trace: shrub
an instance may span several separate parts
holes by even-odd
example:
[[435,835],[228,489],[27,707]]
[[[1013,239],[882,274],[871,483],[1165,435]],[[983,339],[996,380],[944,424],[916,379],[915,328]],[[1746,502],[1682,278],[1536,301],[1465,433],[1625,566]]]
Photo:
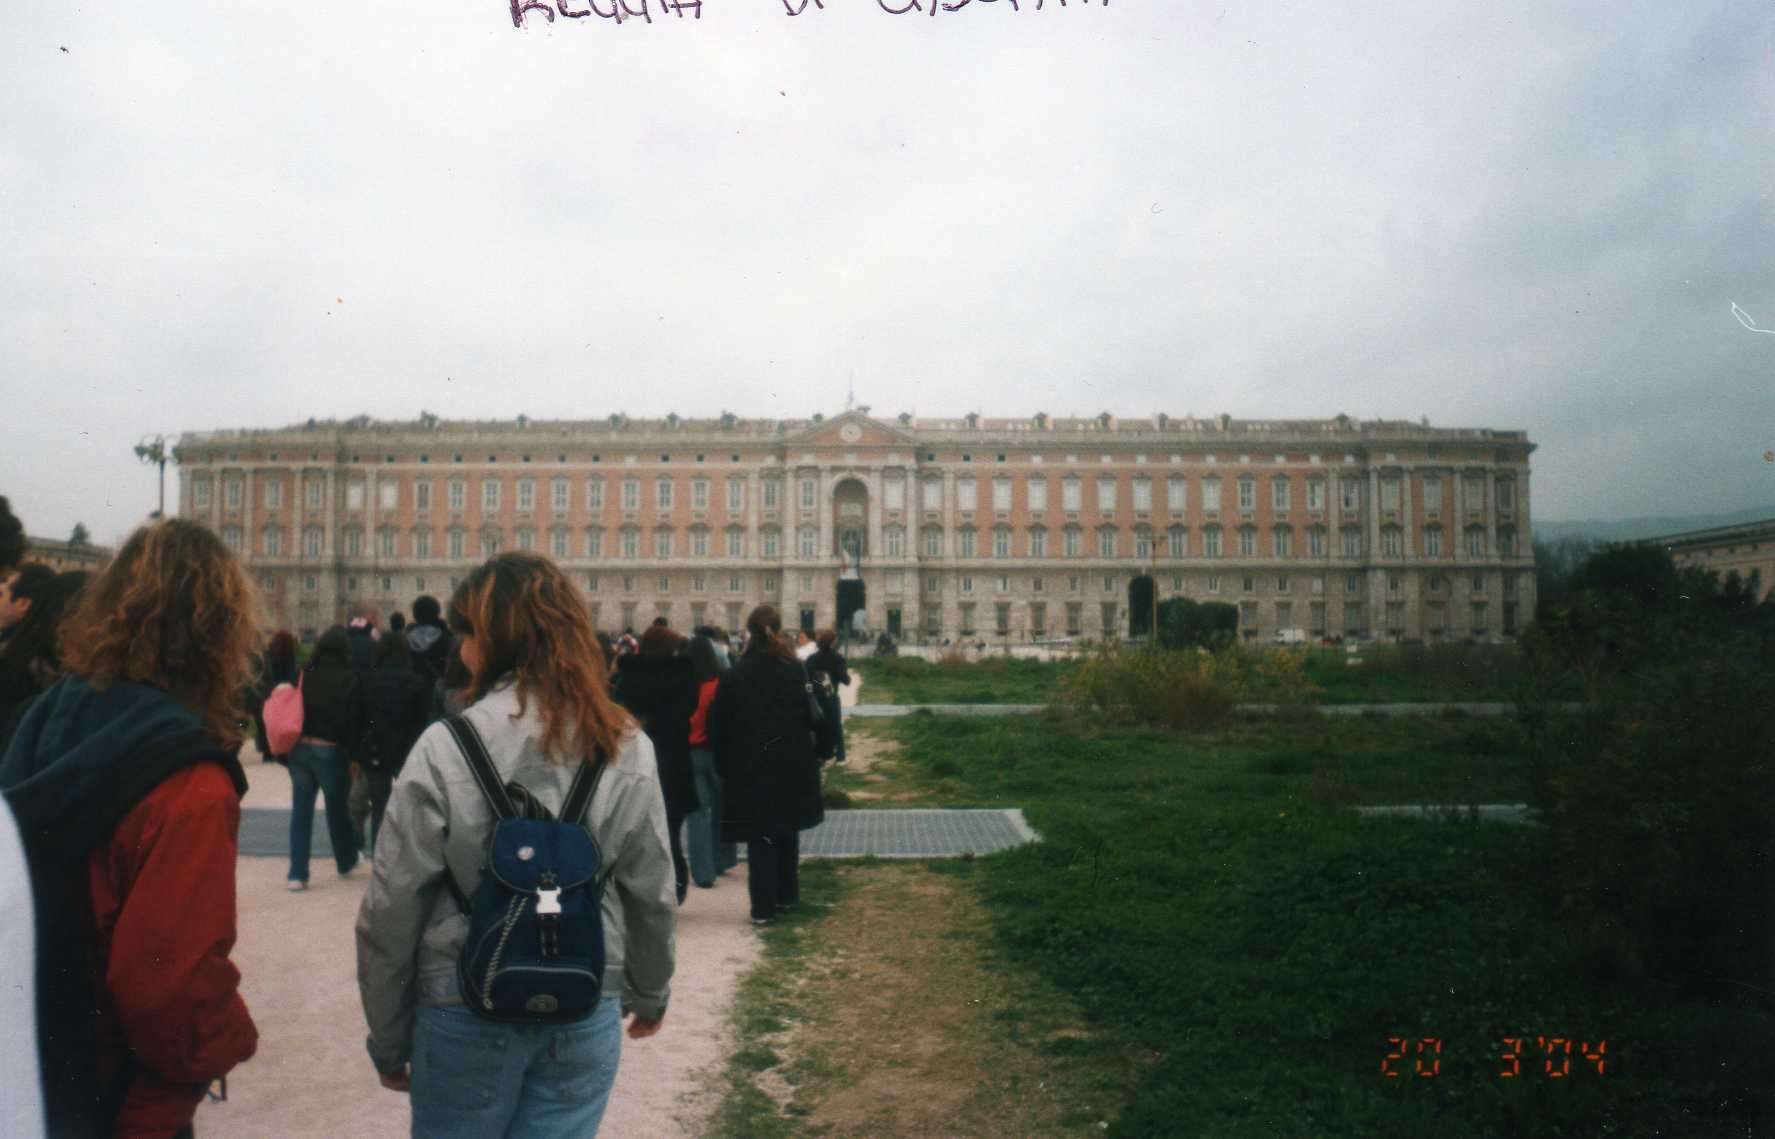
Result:
[[1062,682],[1055,701],[1065,710],[1113,721],[1153,724],[1173,728],[1203,728],[1227,721],[1243,694],[1245,666],[1234,648],[1214,655],[1197,650],[1168,651],[1151,649],[1129,650],[1110,645],[1100,649],[1082,661]]
[[1320,690],[1310,679],[1307,672],[1305,654],[1294,650],[1270,647],[1234,650],[1252,681],[1251,686],[1275,703],[1283,714],[1302,714],[1308,711]]

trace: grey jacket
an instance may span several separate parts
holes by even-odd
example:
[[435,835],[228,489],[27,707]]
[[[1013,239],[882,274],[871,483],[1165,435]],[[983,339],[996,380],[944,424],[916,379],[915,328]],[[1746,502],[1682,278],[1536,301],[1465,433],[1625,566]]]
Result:
[[[378,1071],[395,1072],[409,1061],[417,1006],[460,1003],[455,967],[469,925],[446,885],[446,869],[469,897],[478,885],[493,816],[447,728],[440,721],[423,732],[394,785],[378,840],[373,872],[356,924],[360,992],[369,1028],[368,1049]],[[640,1017],[663,1017],[674,967],[675,888],[663,798],[651,742],[635,729],[608,763],[586,816],[610,875],[603,897],[606,962],[604,996],[617,996]],[[516,689],[508,685],[491,692],[463,713],[479,732],[501,777],[521,784],[552,811],[560,809],[573,777],[573,765],[548,761],[537,744],[542,722],[534,700],[519,718]]]

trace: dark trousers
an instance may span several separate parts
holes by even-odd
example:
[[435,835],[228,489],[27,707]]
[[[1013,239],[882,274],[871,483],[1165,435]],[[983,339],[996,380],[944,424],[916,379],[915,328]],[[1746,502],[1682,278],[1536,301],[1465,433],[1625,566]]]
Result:
[[367,788],[370,811],[368,831],[368,850],[373,851],[391,793],[394,777],[388,773],[364,767],[361,777]]
[[682,833],[688,812],[674,808],[669,801],[667,806],[670,852],[673,865],[678,903],[682,904],[687,894],[689,875],[689,868],[684,849]]
[[779,908],[794,905],[799,899],[798,876],[799,850],[799,831],[791,831],[751,840],[747,843],[748,885],[752,918],[766,920],[775,916]]

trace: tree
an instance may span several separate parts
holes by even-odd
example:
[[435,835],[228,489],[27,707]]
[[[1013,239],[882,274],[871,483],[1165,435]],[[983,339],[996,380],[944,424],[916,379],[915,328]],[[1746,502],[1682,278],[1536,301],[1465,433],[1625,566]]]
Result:
[[1174,597],[1159,604],[1159,644],[1166,648],[1202,647],[1217,650],[1231,643],[1237,636],[1238,611],[1235,605],[1217,602],[1199,603],[1190,598]]
[[1592,554],[1571,576],[1569,593],[1524,640],[1533,668],[1550,680],[1575,669],[1585,681],[1585,701],[1571,709],[1552,697],[1553,684],[1533,685],[1522,707],[1523,740],[1548,828],[1549,864],[1560,866],[1563,901],[1578,922],[1573,934],[1602,975],[1627,971],[1717,976],[1760,987],[1775,973],[1775,816],[1775,768],[1766,757],[1775,732],[1775,704],[1766,697],[1775,654],[1775,602],[1757,599],[1757,585],[1695,567],[1676,568],[1667,550],[1644,544],[1611,546]]
[[1537,607],[1536,621],[1540,620],[1556,606],[1563,604],[1571,591],[1574,577],[1585,560],[1599,549],[1599,543],[1592,539],[1571,537],[1549,542],[1536,541],[1533,545],[1535,563]]
[[77,522],[74,526],[69,541],[70,545],[81,546],[90,544],[90,533],[83,523]]

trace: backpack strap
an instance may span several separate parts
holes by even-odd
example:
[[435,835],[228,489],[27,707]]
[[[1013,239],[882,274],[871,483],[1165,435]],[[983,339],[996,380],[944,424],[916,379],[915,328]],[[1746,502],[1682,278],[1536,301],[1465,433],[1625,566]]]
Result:
[[589,762],[581,762],[560,812],[560,822],[580,824],[595,794],[605,766],[601,750],[595,750]]
[[518,812],[509,793],[501,782],[477,730],[462,715],[453,715],[442,720],[468,761],[469,769],[498,821],[509,821],[518,817]]

